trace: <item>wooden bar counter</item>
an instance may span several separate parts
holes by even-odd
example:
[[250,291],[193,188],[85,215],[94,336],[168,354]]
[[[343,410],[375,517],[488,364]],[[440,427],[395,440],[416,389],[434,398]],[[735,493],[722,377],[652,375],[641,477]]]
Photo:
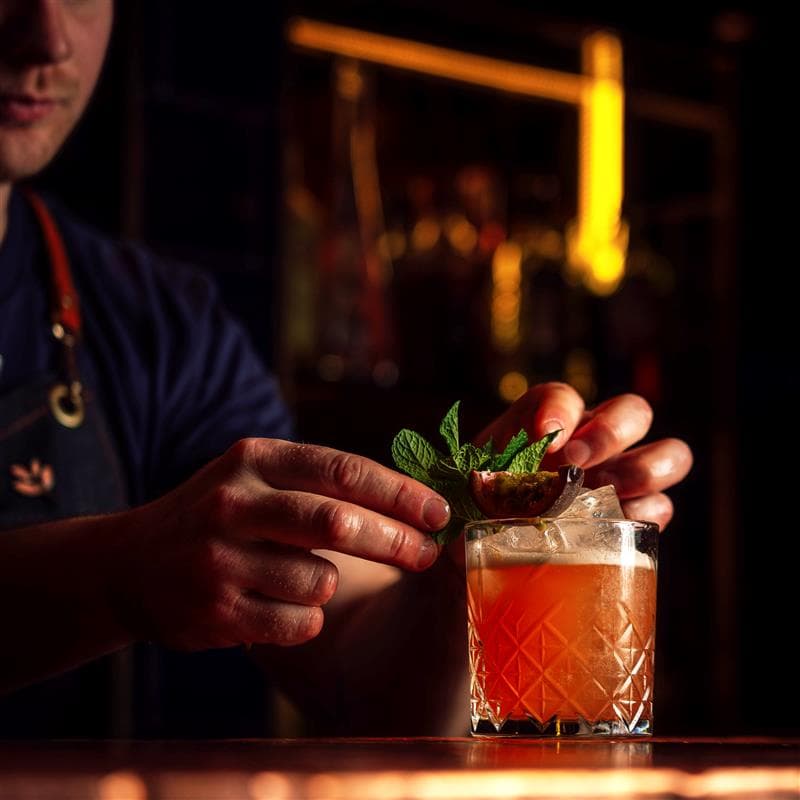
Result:
[[648,800],[655,798],[800,798],[800,739],[651,739],[600,741],[482,740],[465,738],[421,739],[303,739],[191,741],[126,741],[0,742],[0,800],[280,800],[286,798],[394,798],[504,798],[603,798]]

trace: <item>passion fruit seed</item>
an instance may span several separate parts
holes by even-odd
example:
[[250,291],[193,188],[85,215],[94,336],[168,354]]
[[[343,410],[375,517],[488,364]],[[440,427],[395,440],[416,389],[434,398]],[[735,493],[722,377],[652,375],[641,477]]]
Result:
[[469,477],[470,493],[478,509],[489,518],[557,516],[569,507],[582,487],[584,476],[583,469],[573,464],[560,466],[557,472],[543,471],[532,473],[520,473],[483,471],[471,470]]

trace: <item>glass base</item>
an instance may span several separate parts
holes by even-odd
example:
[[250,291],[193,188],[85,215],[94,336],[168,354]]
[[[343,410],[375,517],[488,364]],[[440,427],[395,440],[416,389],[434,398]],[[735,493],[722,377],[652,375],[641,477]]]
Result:
[[487,719],[474,720],[471,733],[473,737],[544,738],[581,737],[613,737],[648,736],[652,735],[652,720],[639,719],[633,727],[620,720],[589,722],[580,718],[566,720],[554,718],[542,724],[530,718],[521,720],[507,719],[502,725],[497,726]]

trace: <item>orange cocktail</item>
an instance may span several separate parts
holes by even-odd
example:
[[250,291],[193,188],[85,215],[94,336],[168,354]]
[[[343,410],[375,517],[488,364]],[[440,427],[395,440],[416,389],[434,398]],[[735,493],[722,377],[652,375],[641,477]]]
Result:
[[548,538],[545,525],[527,532],[524,521],[475,523],[467,528],[467,576],[473,733],[496,735],[623,735],[652,733],[653,673],[656,603],[655,526],[624,520],[559,520]]

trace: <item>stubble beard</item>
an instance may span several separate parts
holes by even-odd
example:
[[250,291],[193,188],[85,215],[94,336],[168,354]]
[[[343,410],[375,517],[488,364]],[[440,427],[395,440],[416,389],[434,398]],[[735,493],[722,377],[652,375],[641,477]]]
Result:
[[[77,81],[55,72],[49,79],[40,73],[26,80],[12,78],[0,71],[0,94],[21,94],[28,93],[59,100],[56,105],[46,118],[27,124],[16,124],[0,119],[0,183],[17,182],[31,177],[41,171],[53,160],[76,125],[88,101],[88,97],[82,98]],[[31,91],[26,87],[34,87]]]

